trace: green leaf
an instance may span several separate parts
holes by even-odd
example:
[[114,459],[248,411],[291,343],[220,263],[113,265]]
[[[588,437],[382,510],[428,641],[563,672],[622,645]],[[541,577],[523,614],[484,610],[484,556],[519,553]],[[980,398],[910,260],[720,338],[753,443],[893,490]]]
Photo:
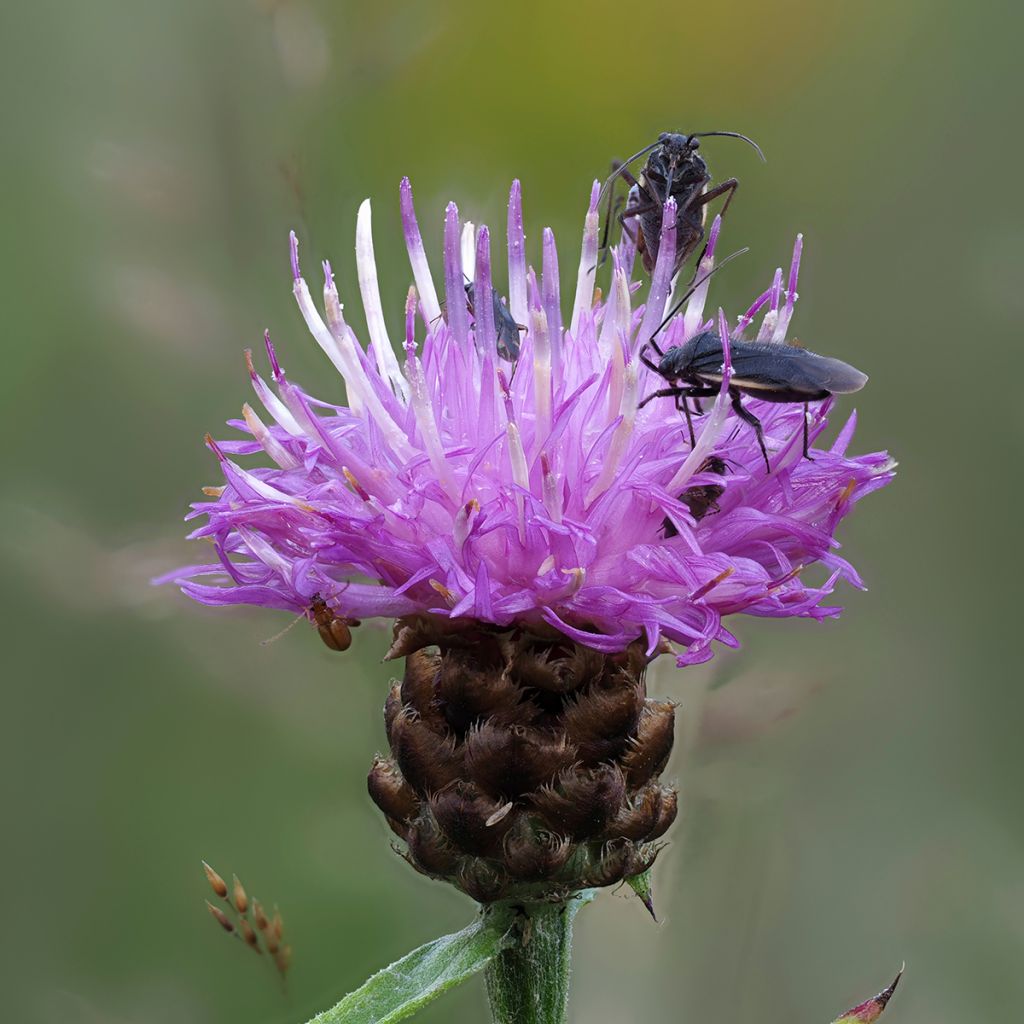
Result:
[[511,914],[491,912],[483,915],[478,921],[457,933],[439,938],[420,947],[376,974],[333,1007],[317,1015],[308,1024],[389,1024],[405,1019],[426,1004],[480,971],[504,948],[511,921]]
[[843,1013],[831,1024],[873,1024],[882,1014],[903,974],[903,967],[890,985],[876,996]]
[[653,901],[653,889],[650,868],[640,874],[632,876],[626,879],[627,883],[641,901],[654,921],[657,922]]

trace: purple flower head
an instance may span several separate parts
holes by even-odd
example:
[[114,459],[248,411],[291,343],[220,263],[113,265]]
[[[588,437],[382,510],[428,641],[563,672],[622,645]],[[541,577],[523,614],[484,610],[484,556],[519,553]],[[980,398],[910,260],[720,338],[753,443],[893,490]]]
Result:
[[[706,312],[706,279],[658,338],[664,349],[714,326],[726,343],[723,388],[694,419],[697,441],[691,451],[686,423],[671,398],[640,402],[666,382],[639,362],[638,352],[671,307],[675,217],[667,207],[659,256],[645,305],[633,305],[635,249],[627,238],[612,251],[609,294],[595,295],[599,221],[597,182],[591,194],[570,318],[563,320],[555,239],[549,228],[543,232],[540,277],[526,263],[519,182],[512,187],[507,215],[508,302],[496,292],[491,231],[462,222],[453,203],[445,216],[442,307],[422,242],[407,179],[401,186],[401,211],[413,278],[404,316],[404,357],[396,357],[378,290],[369,200],[359,209],[355,257],[370,343],[364,349],[345,320],[330,265],[324,262],[323,307],[319,309],[301,272],[294,233],[290,244],[295,298],[308,328],[345,383],[346,404],[316,399],[286,376],[268,336],[269,381],[248,361],[257,403],[231,424],[244,439],[208,443],[219,461],[225,484],[189,514],[206,520],[191,536],[211,540],[217,561],[183,568],[171,576],[188,596],[208,605],[253,604],[308,613],[317,594],[339,618],[396,617],[418,613],[497,624],[551,627],[602,652],[617,652],[642,635],[651,653],[670,640],[682,665],[709,659],[713,640],[737,645],[722,621],[730,613],[828,618],[841,610],[822,603],[841,577],[861,587],[856,571],[838,555],[835,529],[856,501],[890,481],[894,465],[885,453],[848,456],[856,418],[852,413],[833,443],[802,458],[804,406],[744,400],[763,425],[772,468],[767,473],[753,429],[738,419],[728,400],[730,337],[784,344],[794,308],[802,240],[797,239],[786,289],[781,272],[736,320]],[[810,404],[811,441],[826,429],[831,399]],[[714,222],[699,274],[713,268],[720,223]],[[237,459],[253,454],[262,464],[244,469]]]

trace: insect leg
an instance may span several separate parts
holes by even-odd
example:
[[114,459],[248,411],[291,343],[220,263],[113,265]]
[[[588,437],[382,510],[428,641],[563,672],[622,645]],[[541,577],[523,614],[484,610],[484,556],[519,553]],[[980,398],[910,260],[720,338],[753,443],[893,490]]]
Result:
[[631,217],[636,215],[636,211],[631,210],[627,207],[617,218],[622,228],[623,232],[627,234],[632,242],[639,248],[639,244],[637,236],[633,229],[627,223],[627,217]]
[[809,461],[813,461],[809,453],[809,403],[805,402],[803,406],[803,457]]
[[[638,353],[638,357],[641,363],[651,370],[658,374],[659,371],[658,365],[645,355],[646,343]],[[664,355],[657,348],[657,346],[652,341],[649,342],[659,355]]]
[[701,206],[704,200],[703,197],[707,194],[700,191],[711,180],[708,174],[699,183],[689,189],[688,194],[684,202],[679,205],[677,212],[677,216],[679,216],[692,206]]
[[[609,196],[608,206],[606,211],[600,247],[600,251],[605,254],[608,248],[611,221],[617,202],[614,195],[615,181],[619,177],[625,179],[629,187],[635,186],[638,182],[629,170],[627,165],[617,160],[612,160],[612,174],[611,189]],[[606,256],[602,255],[602,264]],[[621,223],[621,215],[619,218]]]
[[676,401],[677,410],[681,409],[685,416],[689,434],[691,449],[695,447],[696,441],[694,429],[688,400],[685,394],[681,396],[677,396]]
[[655,399],[661,397],[673,397],[688,394],[690,389],[685,387],[678,387],[677,386],[660,389],[648,395],[639,403],[638,408],[642,408]]
[[741,402],[741,393],[734,388],[730,388],[731,404],[738,417],[754,428],[762,455],[768,472],[770,473],[771,468],[766,449],[761,422],[757,417],[744,408]]
[[628,169],[628,168],[621,164],[616,168],[617,161],[613,161],[613,169],[617,169],[621,168],[620,175],[626,182],[630,188],[638,184],[637,180]]
[[620,199],[614,195],[614,188],[609,197],[608,206],[605,216],[601,242],[599,248],[601,255],[599,260],[596,266],[601,266],[607,258],[609,247],[609,238],[611,222],[613,215],[621,221],[621,214],[617,213],[620,201]]
[[695,205],[702,206],[722,195],[728,194],[720,212],[724,216],[739,184],[738,180],[734,178],[730,178],[716,187],[701,194],[696,200]]
[[627,219],[631,219],[647,213],[655,211],[660,209],[659,205],[648,198],[646,202],[642,202],[631,207],[628,202],[624,210],[619,214],[617,218],[623,230],[639,248],[639,242],[637,236],[627,223]]

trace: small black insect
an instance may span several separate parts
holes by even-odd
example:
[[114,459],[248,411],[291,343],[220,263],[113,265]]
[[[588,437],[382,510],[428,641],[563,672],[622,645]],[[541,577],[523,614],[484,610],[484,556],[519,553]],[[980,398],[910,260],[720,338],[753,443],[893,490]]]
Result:
[[[492,290],[492,300],[493,314],[497,337],[497,351],[500,356],[510,362],[514,362],[518,359],[520,351],[520,332],[526,330],[525,326],[517,324],[496,290]],[[468,310],[472,315],[474,311],[474,283],[468,282],[465,286]]]
[[[689,487],[678,498],[689,510],[695,521],[699,521],[709,514],[713,514],[719,512],[718,500],[725,491],[725,485],[708,484]],[[727,463],[719,457],[713,455],[705,459],[698,471],[698,475],[708,473],[723,477],[727,471]],[[663,536],[667,539],[678,535],[678,530],[668,516],[663,521]]]
[[[754,428],[766,466],[770,469],[761,422],[741,404],[741,396],[746,394],[771,403],[805,403],[803,454],[809,459],[807,403],[834,395],[858,392],[868,380],[867,376],[847,363],[788,344],[734,340],[729,343],[733,372],[729,387],[733,409],[740,418]],[[640,407],[659,397],[674,397],[678,408],[685,413],[692,443],[696,443],[688,401],[717,395],[723,378],[724,353],[721,339],[717,332],[709,330],[696,335],[685,343],[662,352],[652,338],[649,343],[661,359],[655,364],[641,349],[640,360],[672,385],[658,390],[644,398]]]
[[[727,196],[721,210],[724,215],[739,184],[736,178],[730,178],[713,188],[708,187],[711,177],[704,159],[697,153],[701,137],[723,136],[741,139],[753,146],[763,160],[763,154],[757,144],[744,135],[734,132],[713,132],[685,134],[663,132],[657,141],[643,148],[623,163],[616,163],[612,174],[603,185],[602,196],[620,176],[631,186],[625,209],[617,216],[624,230],[633,238],[648,274],[653,271],[659,250],[664,204],[671,195],[676,200],[676,249],[672,275],[674,276],[703,239],[707,204],[719,196]],[[649,156],[637,179],[630,171],[629,165],[649,151]],[[613,204],[609,198],[602,247],[606,249]],[[627,221],[637,221],[636,233]]]

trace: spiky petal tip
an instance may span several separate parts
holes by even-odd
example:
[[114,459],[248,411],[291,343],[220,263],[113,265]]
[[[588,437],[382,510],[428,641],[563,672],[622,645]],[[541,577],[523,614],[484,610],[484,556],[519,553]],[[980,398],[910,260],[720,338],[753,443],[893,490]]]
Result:
[[[575,641],[612,654],[641,638],[648,654],[673,641],[680,665],[709,659],[714,641],[736,645],[723,620],[731,614],[825,618],[840,611],[823,603],[840,577],[861,586],[853,567],[838,555],[834,530],[856,502],[891,480],[893,464],[886,454],[848,455],[856,418],[851,415],[832,444],[802,459],[803,406],[746,401],[764,425],[772,467],[767,473],[753,432],[729,410],[725,389],[695,422],[698,442],[692,452],[681,415],[671,400],[640,401],[664,382],[638,360],[639,351],[672,302],[668,263],[656,265],[648,306],[634,306],[631,279],[635,253],[628,238],[611,251],[611,287],[595,301],[596,192],[591,193],[574,296],[560,296],[554,234],[543,231],[540,276],[526,264],[520,185],[514,182],[508,207],[508,303],[502,297],[488,229],[464,224],[451,203],[444,223],[444,304],[439,303],[407,180],[402,183],[401,214],[416,289],[408,303],[402,363],[395,357],[378,288],[368,200],[360,209],[357,228],[357,275],[372,344],[365,350],[346,321],[329,263],[325,265],[322,314],[301,271],[297,239],[290,242],[294,294],[307,327],[345,383],[346,399],[317,400],[287,377],[268,336],[269,382],[249,359],[252,384],[267,421],[249,407],[231,424],[244,437],[213,444],[226,485],[189,514],[206,520],[191,536],[211,540],[217,559],[166,576],[197,601],[211,605],[250,604],[308,613],[317,599],[344,620],[420,614],[506,626],[553,627]],[[787,286],[781,272],[732,324],[732,336],[784,343],[794,310],[801,242],[798,238]],[[713,325],[728,340],[730,320],[705,314],[706,284],[665,328],[662,345],[674,345]],[[808,426],[813,440],[825,430],[832,401],[811,403]],[[498,335],[511,321],[523,328],[517,361]],[[660,253],[672,257],[674,220],[667,216]],[[702,268],[713,267],[720,224],[715,222]],[[717,495],[710,506],[695,508],[691,496],[711,487]],[[262,455],[263,465],[244,469],[238,459]],[[472,311],[467,307],[466,280],[474,283]]]

